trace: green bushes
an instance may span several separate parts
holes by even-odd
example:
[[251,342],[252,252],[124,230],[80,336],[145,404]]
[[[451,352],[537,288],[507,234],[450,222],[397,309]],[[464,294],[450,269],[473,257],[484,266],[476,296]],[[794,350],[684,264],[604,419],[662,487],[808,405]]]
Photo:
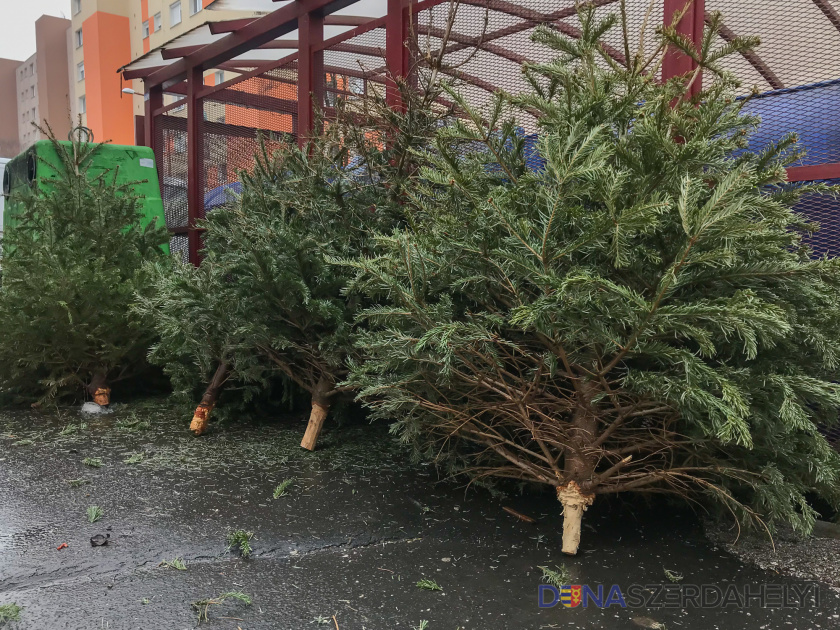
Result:
[[22,209],[13,229],[7,229],[4,236],[0,298],[0,393],[6,399],[27,400],[79,394],[82,388],[108,390],[109,384],[137,374],[146,367],[145,355],[154,335],[132,312],[130,306],[143,281],[138,272],[144,262],[162,257],[160,246],[169,239],[163,226],[140,228],[140,207],[131,186],[117,184],[115,171],[93,174],[88,171],[99,145],[75,142],[60,144],[52,139],[61,164],[47,190],[37,194],[29,192],[14,200]]

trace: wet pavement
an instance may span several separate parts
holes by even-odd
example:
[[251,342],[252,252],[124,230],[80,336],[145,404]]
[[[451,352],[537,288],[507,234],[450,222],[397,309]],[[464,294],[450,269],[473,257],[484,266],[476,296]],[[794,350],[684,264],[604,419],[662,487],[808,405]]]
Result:
[[[815,585],[743,565],[732,556],[708,543],[691,515],[662,507],[603,501],[586,513],[581,554],[571,559],[560,554],[560,509],[550,496],[499,496],[439,480],[431,467],[412,464],[383,427],[328,425],[318,451],[310,454],[297,447],[304,428],[303,418],[286,417],[260,424],[244,423],[217,427],[203,438],[193,438],[186,429],[188,414],[158,402],[119,408],[110,416],[85,419],[72,409],[58,413],[10,412],[0,413],[0,605],[14,603],[24,607],[20,621],[0,625],[5,630],[187,629],[197,626],[191,603],[234,591],[250,595],[251,606],[233,599],[210,607],[208,628],[382,630],[530,630],[560,628],[620,630],[640,627],[695,630],[840,628],[840,596],[822,584],[819,605],[784,608],[734,605],[710,608],[537,607],[537,590],[544,567],[566,566],[573,584],[620,586],[625,595],[632,584],[647,585],[640,593],[652,597],[658,583],[673,588],[693,585],[785,587],[789,596]],[[226,551],[226,536],[232,529],[253,532],[251,558]],[[89,524],[85,511],[95,504],[105,512],[100,521]],[[97,534],[110,534],[109,545],[93,548],[88,539]],[[505,505],[538,520],[531,525],[502,510]],[[181,571],[158,564],[181,557],[187,568]],[[273,498],[275,487],[291,478],[285,497]],[[416,585],[421,580],[433,580],[442,591],[423,590]]]

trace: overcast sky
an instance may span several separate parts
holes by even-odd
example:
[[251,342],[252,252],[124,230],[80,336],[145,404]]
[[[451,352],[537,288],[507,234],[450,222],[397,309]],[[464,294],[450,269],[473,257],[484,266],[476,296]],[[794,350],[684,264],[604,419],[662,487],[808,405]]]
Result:
[[0,0],[0,58],[9,58],[23,61],[35,52],[35,30],[34,25],[37,18],[44,14],[68,18],[70,17],[70,0]]

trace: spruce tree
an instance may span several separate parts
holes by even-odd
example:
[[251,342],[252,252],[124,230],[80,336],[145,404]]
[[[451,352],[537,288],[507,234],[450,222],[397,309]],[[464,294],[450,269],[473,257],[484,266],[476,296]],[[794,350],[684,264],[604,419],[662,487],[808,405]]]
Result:
[[155,289],[140,300],[138,310],[155,321],[161,338],[150,358],[175,377],[176,388],[185,392],[197,379],[210,383],[190,426],[195,435],[203,434],[223,383],[249,388],[251,393],[264,389],[275,376],[311,395],[312,410],[302,446],[312,450],[333,402],[352,389],[340,384],[347,375],[346,362],[359,354],[354,345],[354,319],[363,301],[344,295],[349,273],[330,264],[331,259],[371,255],[371,235],[390,231],[405,220],[402,189],[417,169],[414,153],[432,135],[445,111],[431,107],[435,92],[418,92],[402,81],[397,84],[405,106],[397,110],[387,106],[385,95],[372,90],[364,101],[340,102],[336,119],[324,122],[323,129],[302,146],[273,143],[273,152],[262,141],[252,169],[240,173],[242,192],[239,199],[210,213],[205,222],[205,246],[201,269],[156,273]]
[[[758,43],[738,38],[714,50],[720,15],[713,15],[699,51],[670,27],[661,32],[655,55],[626,46],[626,62],[615,61],[600,43],[612,28],[628,33],[621,16],[598,20],[592,6],[582,6],[577,40],[545,27],[534,38],[557,52],[555,61],[523,68],[531,89],[522,95],[499,95],[488,111],[476,111],[453,90],[451,94],[464,116],[439,132],[421,181],[409,191],[415,214],[414,226],[377,239],[377,255],[342,261],[357,272],[350,288],[377,304],[362,315],[370,329],[359,337],[367,359],[354,364],[347,383],[420,454],[478,480],[509,479],[552,486],[564,508],[563,552],[578,551],[582,514],[597,496],[625,492],[673,494],[724,506],[741,520],[768,525],[783,521],[807,532],[816,517],[805,496],[813,492],[836,506],[840,500],[840,460],[817,428],[837,422],[840,389],[836,383],[840,348],[840,261],[812,256],[802,235],[815,228],[791,208],[805,192],[828,192],[818,186],[792,186],[785,183],[785,167],[801,156],[791,135],[756,153],[748,149],[749,135],[761,122],[743,112],[748,99],[736,100],[737,81],[719,67],[720,60]],[[696,71],[663,83],[657,76],[667,46],[677,47],[697,61]],[[512,108],[538,116],[538,138],[529,138],[502,114]],[[703,73],[704,88],[694,99],[689,94]]]
[[15,400],[47,399],[62,395],[76,396],[85,388],[91,396],[100,391],[98,401],[107,404],[110,384],[134,376],[147,366],[145,356],[154,334],[129,309],[141,281],[138,272],[144,261],[163,257],[161,246],[169,240],[164,226],[141,227],[142,212],[132,183],[117,183],[117,171],[92,168],[93,158],[101,149],[101,144],[85,143],[74,137],[70,143],[59,143],[48,129],[58,163],[44,163],[45,170],[57,173],[45,185],[14,194],[8,202],[19,206],[14,226],[7,227],[3,238],[2,281],[0,288],[0,393]]

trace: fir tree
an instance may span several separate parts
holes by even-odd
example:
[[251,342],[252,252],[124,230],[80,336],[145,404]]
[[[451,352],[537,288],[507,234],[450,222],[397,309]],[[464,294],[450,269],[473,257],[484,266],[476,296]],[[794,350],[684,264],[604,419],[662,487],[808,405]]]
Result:
[[[504,478],[553,486],[564,511],[563,551],[577,553],[582,514],[598,495],[626,492],[677,494],[692,500],[714,499],[743,520],[768,524],[783,520],[806,532],[816,517],[805,496],[812,491],[837,506],[840,495],[840,460],[817,428],[837,421],[840,390],[835,382],[840,354],[840,261],[812,258],[801,237],[813,228],[791,209],[802,194],[823,188],[785,185],[785,167],[800,156],[792,136],[757,153],[748,150],[748,136],[760,122],[742,112],[747,100],[735,100],[736,80],[719,68],[719,60],[758,43],[742,38],[712,49],[721,16],[713,14],[700,51],[670,28],[663,31],[656,54],[628,51],[626,62],[619,63],[598,43],[612,27],[627,31],[619,16],[599,21],[591,5],[581,8],[578,40],[544,27],[534,38],[559,54],[554,62],[524,67],[531,91],[517,96],[500,95],[489,111],[475,111],[453,90],[452,95],[465,117],[439,132],[422,182],[410,192],[416,215],[414,228],[378,238],[378,255],[343,262],[357,272],[351,289],[381,303],[363,313],[371,329],[360,336],[367,360],[354,364],[348,382],[417,452],[479,480]],[[680,48],[699,62],[696,72],[662,83],[656,77],[667,46]],[[511,106],[539,117],[538,141],[529,140],[502,113]],[[689,90],[703,72],[705,86],[694,99]]]
[[390,231],[404,219],[402,188],[417,170],[413,152],[429,139],[445,111],[428,106],[436,96],[433,92],[420,92],[399,81],[404,107],[397,110],[387,106],[384,95],[374,92],[363,100],[339,103],[338,116],[301,148],[287,143],[270,152],[262,141],[252,169],[241,173],[242,198],[209,214],[205,223],[205,257],[199,270],[179,269],[173,274],[157,271],[154,291],[140,299],[139,311],[153,319],[161,338],[150,357],[175,377],[176,388],[187,391],[197,379],[211,382],[190,426],[196,435],[203,433],[224,382],[257,391],[265,388],[275,374],[311,395],[312,411],[302,446],[312,450],[333,402],[351,389],[339,384],[346,376],[347,358],[358,353],[353,342],[355,315],[362,302],[343,293],[349,273],[329,264],[330,259],[370,255],[372,234]]
[[9,202],[21,206],[14,225],[4,233],[0,303],[0,392],[17,399],[50,398],[63,394],[72,395],[85,387],[92,396],[99,389],[106,395],[112,383],[135,375],[147,365],[144,358],[154,333],[129,311],[140,281],[138,273],[143,261],[161,258],[168,236],[163,226],[141,227],[141,208],[132,183],[117,184],[117,170],[92,169],[92,161],[102,145],[85,143],[76,138],[69,143],[58,143],[48,129],[59,163],[44,163],[45,169],[58,173],[44,187],[13,194]]

